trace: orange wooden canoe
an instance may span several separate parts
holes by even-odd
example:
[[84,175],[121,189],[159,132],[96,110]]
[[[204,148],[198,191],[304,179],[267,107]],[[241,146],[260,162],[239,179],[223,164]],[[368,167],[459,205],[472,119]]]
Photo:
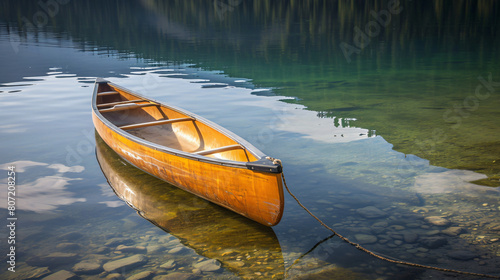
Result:
[[284,205],[283,191],[281,175],[282,169],[280,164],[267,157],[259,150],[238,136],[214,123],[187,111],[150,99],[103,79],[97,78],[92,99],[93,118],[94,126],[101,137],[114,151],[131,164],[148,173],[207,200],[222,206],[269,227],[278,224],[282,216]]

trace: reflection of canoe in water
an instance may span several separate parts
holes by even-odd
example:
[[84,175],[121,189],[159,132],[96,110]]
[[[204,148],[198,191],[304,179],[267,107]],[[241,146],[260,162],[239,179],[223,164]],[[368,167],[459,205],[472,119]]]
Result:
[[282,217],[284,203],[281,176],[281,165],[269,159],[259,150],[244,140],[214,123],[187,111],[152,100],[105,80],[97,79],[92,100],[94,126],[99,134],[106,143],[125,160],[144,171],[205,199],[268,226],[276,225]]
[[221,261],[222,265],[243,278],[255,278],[258,274],[267,279],[278,279],[284,276],[284,261],[278,240],[272,228],[250,221],[244,217],[210,203],[147,174],[125,162],[96,134],[97,158],[104,174],[117,195],[135,209],[146,219],[175,236],[185,245],[195,250],[198,254]]

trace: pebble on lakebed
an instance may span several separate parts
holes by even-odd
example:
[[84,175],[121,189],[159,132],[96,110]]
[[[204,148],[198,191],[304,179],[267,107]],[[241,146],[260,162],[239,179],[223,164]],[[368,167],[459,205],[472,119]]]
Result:
[[429,216],[424,218],[424,220],[428,223],[437,226],[446,226],[450,224],[450,221],[442,217],[438,216]]
[[219,270],[221,267],[221,263],[217,260],[211,259],[209,260],[203,261],[194,265],[194,267],[202,271],[203,272],[213,272]]
[[103,269],[100,263],[98,263],[87,261],[83,261],[76,264],[72,267],[72,271],[77,274],[85,274],[87,275],[96,274],[100,273]]
[[447,256],[453,259],[465,261],[473,259],[478,257],[480,256],[476,253],[469,251],[460,250],[458,251],[454,251],[447,253]]
[[151,271],[144,271],[137,273],[125,279],[128,280],[146,280],[151,279],[154,275],[155,274]]
[[378,239],[376,236],[367,234],[355,234],[356,241],[362,244],[369,244],[376,243]]
[[388,215],[386,212],[379,209],[373,206],[368,206],[366,207],[357,209],[356,212],[361,216],[368,219],[373,219],[385,217]]
[[146,263],[148,258],[145,255],[139,254],[128,257],[122,258],[120,259],[107,262],[103,267],[105,271],[110,272],[118,271],[123,270],[128,270],[142,265]]
[[165,263],[161,265],[160,264],[160,268],[163,268],[169,270],[169,269],[173,269],[176,265],[176,264],[175,260],[172,259],[170,260]]
[[60,270],[41,279],[44,280],[73,280],[79,279],[79,277],[73,273],[69,271],[65,270]]

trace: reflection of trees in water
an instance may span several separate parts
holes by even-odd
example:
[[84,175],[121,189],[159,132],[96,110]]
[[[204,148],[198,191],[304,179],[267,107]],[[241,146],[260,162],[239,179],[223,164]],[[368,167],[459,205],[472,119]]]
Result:
[[[164,56],[174,49],[183,49],[178,45],[185,41],[207,44],[215,52],[221,48],[241,49],[260,52],[269,48],[280,48],[282,54],[292,54],[317,48],[337,49],[341,42],[352,42],[355,27],[362,29],[370,22],[375,20],[372,12],[377,13],[387,8],[391,1],[333,1],[329,0],[307,1],[269,1],[263,0],[245,1],[225,0],[211,1],[179,0],[161,1],[153,0],[131,1],[97,1],[72,1],[59,7],[61,11],[56,15],[49,18],[48,27],[58,32],[62,32],[87,42],[105,43],[118,49],[126,49],[153,56]],[[391,42],[393,47],[407,49],[415,39],[431,44],[439,43],[446,48],[454,48],[456,43],[476,44],[488,38],[495,38],[499,28],[499,3],[494,1],[440,1],[400,1],[401,13],[392,17],[389,26],[381,29],[378,39],[387,43]],[[24,0],[25,1],[2,1],[0,15],[2,19],[23,25],[23,17],[30,21],[38,11],[44,11],[43,6],[36,2]]]

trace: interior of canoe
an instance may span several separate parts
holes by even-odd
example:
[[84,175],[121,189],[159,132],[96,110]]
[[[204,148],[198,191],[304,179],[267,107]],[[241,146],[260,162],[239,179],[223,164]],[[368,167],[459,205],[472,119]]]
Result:
[[139,138],[164,146],[190,153],[194,153],[204,156],[244,162],[259,160],[235,141],[215,129],[184,114],[146,99],[141,98],[105,83],[100,83],[96,100],[97,108],[103,117],[118,127]]

